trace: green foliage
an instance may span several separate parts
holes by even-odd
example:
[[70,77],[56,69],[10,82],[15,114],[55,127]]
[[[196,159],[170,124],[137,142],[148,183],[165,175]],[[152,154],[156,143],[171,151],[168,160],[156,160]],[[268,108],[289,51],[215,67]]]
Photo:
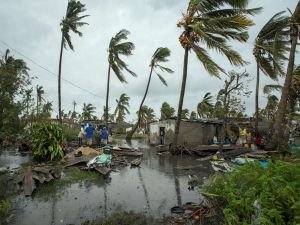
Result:
[[5,218],[10,214],[11,210],[11,202],[5,198],[7,198],[7,177],[6,179],[5,175],[1,175],[0,178],[0,225],[3,223]]
[[[278,225],[287,224],[300,224],[300,164],[294,164],[277,161],[270,164],[268,168],[263,167],[257,163],[249,163],[243,166],[229,174],[217,174],[211,177],[209,181],[202,188],[202,192],[218,196],[215,197],[223,208],[224,218],[223,224],[229,225],[252,224],[254,219],[262,224]],[[261,208],[256,217],[254,215],[255,211],[254,202],[257,201]]]
[[37,125],[36,125],[33,130],[32,139],[32,143],[33,155],[35,159],[48,161],[49,160],[58,160],[62,158],[63,156],[62,144],[63,140],[63,131],[61,127],[54,124],[42,123]]
[[153,220],[150,218],[146,218],[145,214],[141,213],[135,213],[131,211],[129,212],[115,213],[107,217],[103,218],[100,219],[99,222],[93,222],[92,225],[120,225],[118,224],[127,225],[142,225],[153,224]]
[[282,139],[281,138],[278,142],[277,150],[283,155],[287,155],[291,154],[291,150],[290,152],[291,147],[288,143],[288,142]]
[[71,140],[77,139],[79,131],[80,131],[80,127],[78,125],[78,128],[71,128],[68,126],[63,126],[62,129],[63,129],[63,133],[64,139],[68,142],[73,141]]
[[24,125],[20,119],[22,114],[25,107],[25,102],[26,97],[25,90],[31,82],[31,78],[28,74],[28,69],[25,62],[20,59],[16,59],[9,54],[9,50],[6,50],[5,54],[0,59],[0,139],[7,139],[7,137],[11,135],[15,135],[21,131]]

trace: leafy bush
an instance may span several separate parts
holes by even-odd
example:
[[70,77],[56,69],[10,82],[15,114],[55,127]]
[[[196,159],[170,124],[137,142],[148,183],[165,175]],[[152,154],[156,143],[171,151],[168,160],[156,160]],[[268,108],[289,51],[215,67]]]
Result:
[[211,177],[209,181],[202,187],[202,191],[208,193],[212,194],[212,196],[216,195],[219,197],[215,197],[223,208],[224,220],[225,225],[255,224],[254,220],[260,224],[269,225],[296,224],[300,224],[300,164],[294,164],[277,161],[270,164],[268,168],[263,167],[257,163],[249,163],[230,173],[225,175],[217,174]]
[[61,127],[57,125],[53,124],[43,123],[35,126],[33,130],[32,139],[31,144],[32,142],[32,146],[33,154],[34,158],[40,160],[58,160],[62,158],[63,156],[62,141],[63,143],[63,132]]

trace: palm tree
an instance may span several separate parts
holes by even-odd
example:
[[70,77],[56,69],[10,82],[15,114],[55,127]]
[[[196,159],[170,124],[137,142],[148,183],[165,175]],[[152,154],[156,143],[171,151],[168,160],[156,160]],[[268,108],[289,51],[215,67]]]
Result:
[[288,17],[281,15],[285,12],[284,11],[276,13],[263,27],[259,32],[255,40],[255,46],[254,44],[253,54],[255,58],[257,66],[256,91],[255,100],[255,113],[256,117],[255,124],[255,133],[257,134],[258,130],[259,108],[259,88],[260,74],[260,70],[266,75],[272,79],[277,81],[278,75],[284,75],[283,69],[284,63],[286,59],[285,55],[288,49],[288,43],[289,43],[287,39],[288,35],[287,26]]
[[294,12],[291,17],[289,22],[290,32],[290,41],[291,43],[290,52],[287,70],[284,85],[282,89],[282,92],[275,118],[274,126],[273,128],[274,132],[273,132],[271,140],[268,146],[266,147],[270,148],[273,148],[277,146],[279,139],[283,139],[283,133],[281,128],[284,127],[282,124],[287,103],[288,98],[290,94],[290,89],[292,81],[294,66],[296,48],[299,35],[300,14],[300,1],[298,1],[298,3]]
[[78,34],[81,38],[82,34],[78,29],[80,27],[87,24],[87,23],[80,21],[84,18],[88,16],[89,15],[85,15],[81,16],[80,14],[86,11],[85,7],[84,3],[83,5],[80,1],[73,0],[69,0],[68,3],[65,17],[62,20],[60,24],[61,28],[62,36],[60,50],[59,66],[58,79],[58,103],[59,117],[60,123],[62,123],[61,106],[61,73],[62,61],[63,49],[68,47],[72,50],[74,51],[74,49],[69,32],[71,31],[77,34]]
[[185,108],[184,110],[183,108],[181,115],[181,119],[188,119],[189,115],[189,109]]
[[[185,51],[184,56],[183,76],[177,115],[181,115],[182,108],[185,90],[185,86],[187,77],[188,54],[191,49],[195,52],[198,58],[210,75],[219,76],[221,72],[225,73],[224,69],[217,64],[209,55],[206,49],[201,46],[200,44],[206,45],[208,49],[212,49],[217,51],[226,56],[230,63],[236,66],[241,66],[246,64],[238,52],[234,51],[231,46],[227,44],[227,40],[236,40],[240,42],[246,42],[248,38],[248,34],[247,29],[254,24],[246,15],[252,15],[259,12],[261,8],[251,9],[246,9],[248,2],[247,0],[234,1],[230,0],[212,0],[208,1],[190,0],[187,11],[183,16],[183,18],[177,25],[184,29],[179,39],[181,44]],[[180,122],[180,116],[177,116],[173,145],[176,146],[178,138]],[[224,5],[230,7],[224,9]]]
[[128,109],[129,105],[129,99],[131,98],[124,93],[120,95],[119,101],[117,98],[116,100],[117,104],[116,108],[114,112],[114,117],[116,117],[116,122],[120,124],[121,123],[123,123],[125,119],[125,115],[130,113]]
[[172,72],[174,71],[169,68],[162,66],[161,63],[169,61],[168,60],[169,55],[170,57],[170,50],[167,48],[160,47],[158,48],[157,48],[153,55],[151,59],[150,68],[150,72],[147,85],[146,88],[145,93],[139,108],[138,120],[136,124],[133,128],[131,132],[129,132],[126,138],[127,140],[131,140],[132,137],[134,133],[138,127],[141,120],[141,116],[140,113],[142,112],[142,108],[148,92],[151,80],[153,70],[159,78],[163,84],[167,86],[167,84],[164,78],[158,73],[156,69],[160,69],[163,72],[174,73]]
[[26,90],[25,91],[25,98],[26,112],[27,116],[26,114],[27,118],[29,115],[29,109],[32,105],[31,106],[32,102],[32,95],[33,89],[31,88]]
[[50,118],[51,116],[51,111],[53,110],[52,105],[53,107],[52,102],[47,101],[43,106],[43,111],[42,109],[43,113],[43,117]]
[[37,117],[39,113],[39,106],[40,106],[42,101],[44,100],[43,95],[45,93],[42,86],[38,86],[37,84],[36,88],[37,98]]
[[120,31],[119,31],[115,36],[111,38],[109,45],[109,52],[108,59],[109,63],[108,72],[107,86],[106,103],[105,120],[106,128],[108,125],[108,110],[106,110],[109,109],[108,103],[109,95],[110,73],[111,69],[112,69],[119,80],[126,83],[126,79],[123,75],[122,71],[125,70],[133,76],[137,76],[134,72],[128,69],[128,65],[122,60],[121,60],[119,56],[121,55],[128,56],[132,55],[132,51],[133,51],[135,47],[133,43],[131,42],[122,42],[123,40],[127,40],[127,36],[131,33],[130,32],[124,29]]
[[213,107],[212,103],[212,99],[213,97],[210,92],[207,92],[204,96],[202,100],[197,106],[197,111],[200,118],[208,118],[210,115]]
[[190,120],[194,120],[197,119],[197,115],[195,111],[192,111],[190,115]]
[[154,110],[151,108],[145,105],[143,105],[141,109],[136,113],[139,115],[140,115],[140,122],[136,124],[140,125],[139,126],[139,127],[143,127],[147,133],[148,129],[148,125],[149,123],[154,121],[155,115]]
[[175,113],[175,109],[168,104],[167,102],[163,102],[162,106],[160,110],[161,114],[160,120],[166,120],[172,118],[170,117],[174,117]]
[[82,119],[85,120],[91,120],[93,117],[93,113],[95,113],[95,111],[96,107],[95,107],[91,104],[90,103],[88,104],[84,103],[82,111]]

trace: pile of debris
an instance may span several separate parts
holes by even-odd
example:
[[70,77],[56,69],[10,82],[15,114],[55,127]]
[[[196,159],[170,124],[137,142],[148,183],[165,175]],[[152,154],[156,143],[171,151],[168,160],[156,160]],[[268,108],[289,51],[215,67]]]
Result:
[[40,165],[32,166],[28,166],[24,169],[24,173],[21,174],[17,177],[16,182],[17,185],[19,190],[23,190],[26,197],[27,196],[31,196],[36,187],[41,184],[47,183],[55,179],[55,178],[59,178],[61,174],[61,170],[59,166],[48,165],[44,164],[38,164]]
[[194,224],[202,224],[204,221],[208,224],[219,224],[216,222],[218,222],[216,218],[218,217],[217,209],[217,205],[215,201],[214,201],[209,198],[204,197],[204,198],[201,203],[198,203],[188,202],[181,206],[175,206],[171,208],[171,211],[172,215],[167,224],[170,225]]
[[[27,166],[21,174],[17,177],[16,182],[18,189],[24,191],[25,196],[31,196],[36,187],[42,184],[47,183],[55,179],[60,177],[62,169],[73,166],[75,166],[83,170],[93,170],[103,175],[103,176],[107,176],[112,170],[118,166],[128,166],[129,164],[133,167],[135,166],[139,166],[142,160],[141,155],[142,157],[143,153],[138,151],[133,150],[128,148],[124,148],[108,146],[104,146],[103,148],[99,148],[81,147],[65,155],[63,159],[55,164],[39,164],[35,166]],[[134,157],[134,159],[129,162],[125,156]]]

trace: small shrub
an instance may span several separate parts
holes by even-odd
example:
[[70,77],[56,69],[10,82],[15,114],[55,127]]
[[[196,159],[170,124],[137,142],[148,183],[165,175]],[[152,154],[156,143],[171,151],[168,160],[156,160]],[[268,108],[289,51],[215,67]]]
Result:
[[38,124],[33,130],[32,139],[31,141],[32,145],[33,157],[38,160],[43,160],[47,161],[51,160],[58,160],[62,158],[63,156],[62,141],[63,143],[63,132],[61,127],[57,125],[53,124],[43,123],[42,124]]
[[[268,168],[263,167],[257,163],[249,163],[230,173],[225,175],[217,174],[211,177],[208,183],[202,187],[202,191],[210,194],[217,195],[216,199],[218,200],[219,204],[223,209],[224,219],[224,224],[228,225],[253,224],[254,220],[262,224],[278,225],[287,224],[300,224],[300,164],[294,164],[277,161],[270,164]],[[258,202],[260,209],[257,214],[257,208],[253,202]]]

